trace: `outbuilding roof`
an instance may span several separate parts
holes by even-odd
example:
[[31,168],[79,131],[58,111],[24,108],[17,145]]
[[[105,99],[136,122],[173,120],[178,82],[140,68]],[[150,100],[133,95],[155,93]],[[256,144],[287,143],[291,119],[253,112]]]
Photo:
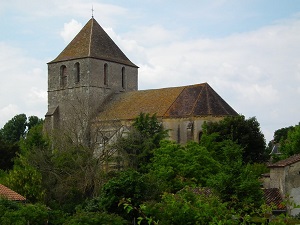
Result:
[[286,159],[278,161],[278,162],[268,165],[268,167],[272,168],[273,167],[284,167],[300,161],[300,154],[295,154],[297,155],[294,155]]
[[276,207],[276,210],[285,210],[286,208],[284,204],[283,203],[283,198],[278,188],[269,188],[267,189],[263,189],[264,197],[267,205],[271,206]]
[[131,120],[137,117],[141,112],[145,113],[154,114],[158,117],[163,118],[203,117],[208,116],[223,116],[238,115],[236,111],[232,108],[206,83],[201,83],[203,84],[158,89],[134,91],[117,94],[108,99],[106,104],[98,116],[97,120],[114,120],[118,119],[123,120]]
[[0,197],[10,200],[17,201],[26,201],[26,198],[12,190],[5,186],[1,184],[0,185]]
[[75,37],[57,57],[52,61],[48,63],[52,63],[64,61],[73,59],[86,58],[88,57],[115,62],[130,66],[137,67],[136,65],[132,63],[114,42],[93,17],[87,23]]

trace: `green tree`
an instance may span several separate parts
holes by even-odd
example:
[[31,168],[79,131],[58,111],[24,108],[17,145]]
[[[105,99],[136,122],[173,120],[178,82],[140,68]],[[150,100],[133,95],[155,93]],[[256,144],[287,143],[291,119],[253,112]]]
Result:
[[281,139],[280,146],[280,152],[284,154],[284,158],[286,158],[295,154],[299,154],[300,152],[300,125],[296,125],[293,129],[289,129],[289,130],[287,134],[287,138],[285,139]]
[[259,207],[262,202],[262,193],[258,179],[257,174],[253,172],[253,168],[249,163],[245,166],[242,160],[243,150],[239,145],[229,140],[225,140],[227,141],[223,141],[221,149],[222,153],[222,160],[220,161],[222,169],[215,176],[211,176],[208,182],[208,186],[216,190],[223,201],[231,204],[229,205],[237,209],[242,209],[246,211],[254,209],[251,207]]
[[27,125],[27,118],[25,114],[20,114],[15,116],[10,120],[8,121],[0,131],[0,132],[2,139],[3,140],[9,143],[15,143],[19,141],[20,139],[20,138],[24,137]]
[[175,194],[167,193],[163,194],[161,202],[155,203],[146,203],[145,206],[142,206],[144,212],[149,218],[153,218],[154,221],[159,221],[158,225],[159,224],[164,225],[174,224],[178,225],[195,224],[203,225],[210,224],[240,224],[240,220],[234,219],[237,217],[232,211],[228,210],[225,203],[221,203],[219,199],[214,194],[206,195],[199,188],[195,188],[194,190],[200,190],[200,193],[195,193],[192,191],[193,189],[185,189]]
[[274,133],[274,137],[273,139],[274,143],[280,143],[281,140],[286,140],[288,136],[288,132],[294,129],[294,127],[293,126],[289,126],[289,127],[282,128],[275,131]]
[[117,215],[104,213],[102,212],[77,212],[77,213],[71,216],[63,225],[106,225],[110,224],[119,225],[124,225],[128,222],[121,217]]
[[7,225],[13,224],[22,225],[26,225],[30,224],[35,225],[43,225],[47,223],[48,219],[48,210],[46,206],[39,204],[26,204],[18,203],[2,199],[0,199],[0,224]]
[[155,114],[151,116],[148,114],[141,113],[135,120],[131,129],[129,133],[128,133],[117,141],[117,143],[112,147],[118,149],[118,152],[125,153],[128,159],[129,165],[131,167],[146,172],[146,167],[153,155],[153,150],[159,147],[160,141],[167,137],[167,131],[163,129],[162,124],[158,120]]
[[1,154],[0,161],[0,169],[3,170],[7,171],[13,168],[13,160],[16,156],[19,151],[19,146],[16,144],[12,144],[5,142],[4,141],[0,139],[0,156]]
[[104,210],[110,213],[115,213],[126,216],[123,211],[118,205],[122,199],[131,199],[135,206],[137,206],[145,201],[158,199],[160,194],[159,188],[159,184],[152,177],[148,175],[142,174],[134,170],[129,169],[118,173],[117,176],[109,180],[102,188],[101,193],[98,199],[99,203],[99,210]]
[[208,178],[212,175],[217,173],[220,169],[220,165],[217,161],[213,159],[211,153],[207,151],[207,149],[194,142],[191,142],[184,146],[168,141],[162,141],[160,148],[154,150],[154,156],[150,165],[149,163],[150,173],[157,178],[166,191],[172,192],[177,191],[181,189],[187,185],[200,185],[205,186]]
[[235,142],[240,145],[244,149],[243,156],[243,163],[265,162],[268,157],[266,150],[266,145],[264,136],[260,129],[260,125],[255,117],[247,119],[242,115],[239,116],[227,117],[222,120],[218,122],[209,122],[203,125],[205,135],[210,135],[214,133],[218,133],[216,141],[221,142],[225,140],[231,140]]
[[4,184],[24,196],[30,201],[34,202],[38,201],[42,201],[44,196],[44,190],[42,186],[42,176],[40,172],[35,168],[29,164],[26,158],[20,155],[15,161],[15,164],[12,170],[9,171],[7,176],[3,178]]
[[35,116],[30,116],[27,120],[27,116],[24,114],[18,114],[6,123],[0,131],[0,136],[3,141],[13,144],[18,142],[21,138],[25,137],[27,131],[36,125],[40,124],[44,121]]

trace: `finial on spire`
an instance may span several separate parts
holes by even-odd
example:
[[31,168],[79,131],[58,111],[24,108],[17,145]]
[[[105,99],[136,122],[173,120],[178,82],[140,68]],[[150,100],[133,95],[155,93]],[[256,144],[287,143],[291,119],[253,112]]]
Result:
[[92,6],[92,10],[91,8],[92,14],[92,19],[93,17],[93,11],[94,13],[93,4]]

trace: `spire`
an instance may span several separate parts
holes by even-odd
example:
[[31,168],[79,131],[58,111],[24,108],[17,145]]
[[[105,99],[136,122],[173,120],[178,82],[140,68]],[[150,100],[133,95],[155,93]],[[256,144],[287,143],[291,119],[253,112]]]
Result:
[[52,61],[50,63],[82,58],[95,58],[109,61],[123,64],[135,67],[138,67],[133,63],[132,63],[120,49],[92,16],[92,17],[87,23],[75,37],[59,55]]

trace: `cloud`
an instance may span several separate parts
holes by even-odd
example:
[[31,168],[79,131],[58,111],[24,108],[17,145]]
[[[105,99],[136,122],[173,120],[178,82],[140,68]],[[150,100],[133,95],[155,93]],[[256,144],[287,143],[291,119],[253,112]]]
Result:
[[[119,37],[122,50],[131,39],[136,46],[124,52],[129,54],[132,61],[140,66],[139,73],[140,88],[144,89],[176,86],[207,82],[235,109],[247,117],[256,116],[260,122],[269,141],[274,131],[283,127],[297,124],[300,120],[299,113],[300,105],[295,103],[295,99],[300,99],[300,87],[299,83],[300,75],[300,48],[299,44],[300,36],[300,17],[293,17],[288,20],[280,21],[272,25],[248,32],[234,34],[223,38],[198,38],[191,40],[184,40],[180,33],[173,39],[174,30],[168,30],[160,26],[156,26],[140,28],[130,33],[126,33],[126,40]],[[151,43],[151,33],[154,38],[157,33],[160,38],[155,38]],[[137,56],[132,52],[139,48]]]
[[1,65],[0,70],[2,86],[0,90],[1,101],[0,102],[0,128],[10,119],[17,114],[25,113],[28,116],[35,115],[42,118],[44,116],[47,109],[47,72],[44,64],[44,60],[39,61],[30,57],[23,51],[4,42],[0,42],[0,57]]
[[66,23],[64,23],[64,27],[60,34],[64,40],[66,42],[64,43],[69,43],[77,34],[82,28],[83,27],[82,24],[73,19],[70,22]]

